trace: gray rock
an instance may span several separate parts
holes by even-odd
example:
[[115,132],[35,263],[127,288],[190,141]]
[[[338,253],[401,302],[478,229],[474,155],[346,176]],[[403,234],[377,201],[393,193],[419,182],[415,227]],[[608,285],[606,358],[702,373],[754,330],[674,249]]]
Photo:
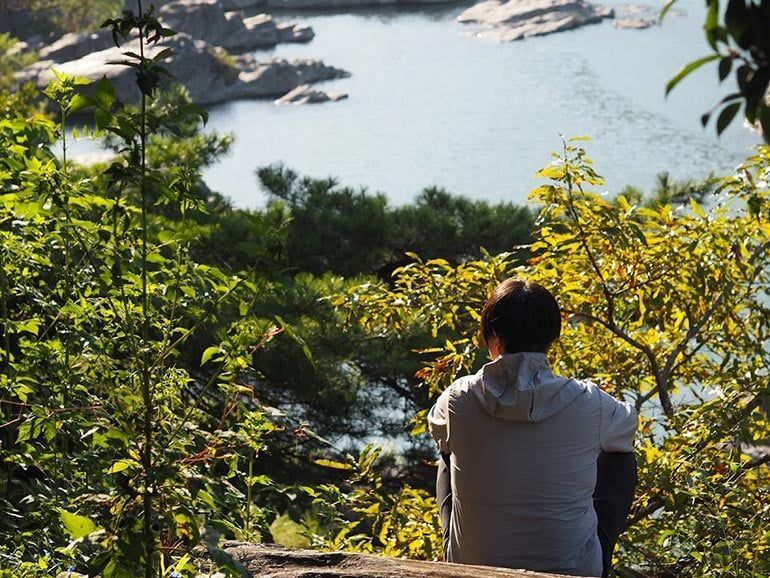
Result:
[[304,43],[308,42],[314,38],[314,31],[310,26],[302,24],[286,23],[280,23],[277,25],[279,40],[279,42],[286,43]]
[[486,29],[481,31],[478,35],[491,37],[504,42],[518,40],[529,37],[543,35],[579,27],[588,24],[597,23],[606,18],[611,18],[614,14],[612,8],[593,5],[583,0],[487,0],[477,4],[460,14],[456,19],[462,23],[476,23],[486,25]]
[[267,9],[290,10],[325,9],[345,9],[394,5],[398,4],[398,0],[266,0],[266,5]]
[[616,15],[623,17],[640,16],[648,16],[653,14],[654,9],[649,5],[634,3],[630,3],[628,4],[621,4],[615,6]]
[[6,55],[10,57],[18,55],[30,49],[30,45],[24,41],[17,41],[7,50]]
[[[277,24],[270,15],[264,14],[260,14],[255,16],[242,20],[244,30],[240,33],[240,37],[233,41],[243,47],[247,47],[246,50],[257,48],[263,48],[272,47],[280,42],[280,36]],[[238,14],[232,12],[227,14],[228,18]],[[237,44],[234,48],[238,48]]]
[[[151,57],[164,47],[171,47],[175,53],[165,64],[170,73],[188,88],[194,101],[202,105],[244,98],[273,98],[280,97],[298,86],[348,76],[346,71],[329,66],[320,61],[307,59],[257,61],[253,57],[240,59],[224,58],[211,46],[186,34],[180,33],[168,39],[162,44],[148,49],[147,55]],[[50,81],[53,75],[50,69],[54,66],[63,73],[97,79],[105,76],[113,82],[120,98],[127,102],[137,102],[140,97],[133,69],[109,63],[122,58],[122,50],[138,52],[138,46],[134,40],[120,49],[114,47],[89,54],[79,59],[57,64],[51,61],[40,61],[16,75],[19,81],[32,80],[42,87]]]
[[[260,62],[251,70],[242,72],[239,77],[241,81],[241,96],[235,96],[240,98],[259,97],[275,97],[284,95],[300,85],[349,76],[347,72],[326,65],[320,61],[309,59],[294,59],[290,61],[283,59],[273,59],[265,62]],[[238,95],[238,90],[232,92]]]
[[343,93],[327,92],[314,89],[311,85],[304,84],[290,91],[282,97],[274,101],[276,105],[297,104],[311,104],[345,99],[349,96]]
[[625,29],[645,29],[657,24],[657,21],[653,19],[643,18],[616,18],[613,22],[614,28]]
[[113,45],[112,33],[108,30],[103,30],[97,33],[87,34],[67,33],[51,44],[42,48],[39,52],[39,58],[43,60],[52,60],[55,62],[65,62],[78,59],[90,53],[105,49]]
[[[245,52],[261,48],[270,48],[283,41],[290,42],[303,42],[312,39],[314,33],[310,27],[293,24],[283,24],[281,28],[267,13],[243,19],[239,12],[233,11],[226,12],[220,0],[176,0],[164,5],[160,10],[160,15],[169,27],[177,31],[184,32],[193,37],[234,52]],[[296,34],[292,28],[297,28]]]
[[[560,578],[560,575],[510,569],[439,562],[393,558],[372,555],[285,548],[274,544],[254,544],[232,541],[221,544],[222,548],[236,559],[255,577],[268,578],[306,578],[310,577],[339,578],[473,578],[481,576],[485,578]],[[202,548],[194,552],[195,562],[204,572],[211,565]]]

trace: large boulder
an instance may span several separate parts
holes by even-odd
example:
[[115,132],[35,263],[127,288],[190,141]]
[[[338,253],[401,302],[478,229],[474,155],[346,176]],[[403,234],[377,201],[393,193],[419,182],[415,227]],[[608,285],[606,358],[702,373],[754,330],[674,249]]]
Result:
[[[346,71],[329,66],[320,61],[307,59],[257,61],[252,56],[236,59],[225,56],[204,42],[180,33],[147,50],[146,54],[151,57],[163,48],[171,47],[175,54],[164,64],[175,80],[187,86],[193,100],[200,104],[210,104],[242,98],[278,98],[300,85],[349,76]],[[119,49],[114,47],[91,53],[79,59],[57,64],[52,61],[40,61],[16,75],[19,81],[32,80],[43,88],[53,77],[51,70],[53,66],[63,73],[95,79],[105,76],[113,82],[120,98],[127,102],[136,102],[141,97],[135,82],[134,69],[110,63],[124,58],[123,51],[138,52],[138,44],[135,40],[126,44]]]
[[314,30],[308,25],[292,23],[279,23],[277,27],[279,42],[292,43],[301,43],[308,42],[314,38]]
[[[281,42],[308,42],[313,36],[312,30],[306,26],[302,27],[302,33],[293,34],[289,32],[283,32],[271,16],[264,14],[244,19],[238,11],[226,11],[220,0],[175,0],[160,7],[160,14],[165,24],[174,30],[188,34],[192,37],[233,52],[245,52],[261,48],[270,48]],[[283,29],[292,30],[300,25],[289,24],[283,25]]]
[[[336,578],[475,578],[567,578],[559,575],[490,567],[402,559],[350,553],[292,549],[272,544],[253,544],[245,542],[229,542],[222,545],[226,552],[233,556],[253,577],[288,578],[307,578],[311,577]],[[205,558],[197,560],[206,577]]]
[[92,52],[103,50],[113,45],[113,39],[110,30],[101,30],[100,32],[88,34],[67,33],[54,42],[40,49],[38,57],[42,60],[51,60],[55,62],[65,62],[81,58]]
[[594,23],[613,16],[612,8],[590,4],[584,0],[485,0],[464,11],[456,19],[462,23],[475,23],[485,25],[486,29],[481,31],[479,35],[492,37],[501,41],[512,41],[567,30]]

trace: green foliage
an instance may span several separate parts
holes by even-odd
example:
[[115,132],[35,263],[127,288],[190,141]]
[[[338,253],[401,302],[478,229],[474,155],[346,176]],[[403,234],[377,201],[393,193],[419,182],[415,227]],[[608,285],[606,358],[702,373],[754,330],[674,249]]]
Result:
[[767,412],[770,327],[766,300],[770,230],[768,219],[770,147],[764,146],[743,164],[736,175],[719,181],[710,209],[691,199],[688,206],[674,208],[671,204],[633,205],[621,195],[612,203],[590,190],[603,184],[583,150],[566,142],[563,154],[538,174],[552,182],[533,190],[531,198],[543,207],[528,262],[518,265],[506,254],[454,267],[444,261],[419,261],[396,272],[393,286],[367,284],[351,290],[338,302],[374,334],[388,335],[417,323],[432,328],[435,335],[450,329],[454,338],[426,343],[429,360],[419,375],[434,396],[457,376],[478,366],[478,309],[489,288],[511,273],[540,282],[556,292],[566,322],[562,336],[553,352],[555,369],[561,374],[594,379],[616,395],[632,402],[643,415],[637,449],[641,457],[636,506],[618,556],[621,576],[764,576],[769,571],[768,455],[751,449],[770,441],[770,420]]
[[6,33],[0,34],[0,90],[7,90],[13,84],[13,74],[36,60],[36,56],[33,51],[17,50],[18,40]]
[[345,484],[335,485],[326,484],[313,488],[300,488],[312,498],[313,509],[302,520],[312,546],[332,550],[345,550],[380,554],[388,556],[434,560],[440,559],[443,547],[441,528],[435,499],[423,490],[417,490],[405,485],[397,490],[387,487],[375,466],[381,451],[371,446],[366,446],[357,460],[348,455],[345,462],[321,461],[327,467],[349,471],[350,475]]
[[271,198],[268,207],[273,210],[286,209],[291,218],[286,227],[287,260],[291,267],[318,274],[330,271],[346,276],[362,273],[377,273],[387,279],[395,268],[408,262],[406,252],[415,252],[425,257],[440,257],[456,262],[479,254],[479,246],[494,252],[510,250],[513,246],[528,242],[534,219],[533,213],[526,208],[507,203],[491,205],[483,201],[474,201],[434,188],[424,190],[411,205],[390,208],[383,193],[371,194],[364,189],[338,188],[335,180],[300,178],[293,171],[280,167],[265,167],[258,170],[259,180]]
[[[157,575],[162,567],[190,574],[193,568],[186,553],[199,542],[205,543],[213,559],[231,574],[242,571],[217,548],[217,536],[249,537],[268,525],[267,513],[253,502],[255,481],[242,475],[264,448],[264,437],[276,427],[265,419],[254,396],[252,355],[280,332],[272,321],[253,314],[258,281],[193,261],[183,235],[174,233],[174,224],[150,207],[157,205],[191,212],[201,205],[189,190],[199,180],[196,170],[176,171],[147,163],[149,135],[162,128],[190,127],[191,117],[202,113],[188,104],[155,109],[145,101],[139,111],[122,106],[106,79],[92,83],[59,74],[46,93],[60,109],[59,127],[43,116],[0,118],[0,196],[0,336],[0,407],[3,417],[0,433],[0,472],[6,489],[0,501],[0,554],[13,568],[57,573],[71,567],[105,576]],[[97,128],[122,140],[122,152],[99,177],[80,176],[71,171],[65,153],[60,163],[49,149],[62,132],[70,113],[93,110]],[[147,61],[140,55],[128,55],[149,100],[156,94],[160,60]],[[113,22],[121,33],[139,29],[140,37],[167,35],[151,14]],[[199,334],[213,319],[220,320],[211,331]]]
[[[726,96],[701,118],[704,127],[715,112],[720,111],[715,125],[718,135],[733,121],[743,105],[745,119],[762,133],[765,142],[770,142],[770,103],[767,96],[770,85],[770,36],[766,33],[770,26],[770,7],[766,0],[727,0],[724,14],[720,14],[720,0],[706,0],[707,14],[704,26],[707,41],[713,53],[695,60],[684,66],[667,84],[666,93],[670,92],[681,80],[703,65],[718,61],[719,81],[724,81],[734,69],[739,91]],[[662,11],[663,16],[677,0],[669,0]]]
[[690,179],[680,181],[672,179],[667,171],[656,175],[656,182],[652,191],[646,195],[640,190],[633,186],[626,186],[620,191],[619,196],[623,196],[628,203],[654,208],[668,204],[676,206],[688,205],[691,198],[700,204],[707,201],[713,193],[716,187],[713,176],[703,181]]
[[18,40],[7,34],[0,34],[0,118],[10,119],[17,116],[25,117],[43,113],[45,106],[34,83],[28,82],[12,90],[14,83],[14,74],[37,59],[34,51],[17,50]]

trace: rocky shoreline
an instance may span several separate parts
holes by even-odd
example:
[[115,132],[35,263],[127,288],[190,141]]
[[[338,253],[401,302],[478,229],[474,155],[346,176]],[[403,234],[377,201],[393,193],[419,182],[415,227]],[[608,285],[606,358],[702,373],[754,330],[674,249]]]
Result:
[[[164,64],[175,81],[184,84],[195,102],[208,105],[239,99],[258,98],[280,99],[288,96],[297,88],[323,81],[347,77],[349,72],[313,59],[256,59],[254,51],[273,48],[279,43],[308,42],[315,36],[312,27],[294,22],[278,22],[268,13],[245,18],[239,11],[227,10],[227,0],[174,0],[161,6],[159,16],[166,25],[178,33],[149,49],[150,58],[164,48],[172,48],[174,53]],[[114,46],[111,32],[104,30],[91,34],[67,34],[39,50],[39,60],[16,75],[19,82],[32,81],[42,88],[53,78],[53,69],[63,73],[95,79],[105,76],[113,82],[121,99],[127,102],[136,102],[141,96],[129,68],[112,64],[120,60],[124,51],[139,52],[136,39],[127,42],[119,48]],[[347,95],[329,94],[316,90],[308,92],[306,87],[304,96],[293,95],[286,101],[308,103],[338,100]]]
[[[165,65],[175,80],[184,84],[195,102],[205,105],[246,98],[279,98],[302,85],[349,76],[346,71],[326,65],[322,61],[307,59],[288,60],[277,58],[259,61],[249,54],[236,59],[223,58],[213,47],[184,33],[179,33],[147,52],[150,57],[162,49],[170,47],[175,52]],[[111,63],[120,59],[123,50],[138,52],[138,45],[136,39],[118,48],[114,47],[91,53],[81,58],[66,62],[40,61],[21,72],[18,76],[21,81],[31,80],[44,87],[53,77],[53,68],[62,73],[96,79],[105,76],[112,81],[120,98],[127,102],[136,102],[141,96],[134,80],[133,70],[123,66],[117,66]]]
[[[169,0],[161,3],[159,13],[160,20],[178,33],[154,49],[169,47],[175,52],[166,65],[176,81],[185,85],[196,102],[206,105],[247,98],[270,98],[277,104],[305,104],[341,100],[348,96],[343,93],[327,93],[310,86],[315,83],[349,76],[349,72],[312,59],[260,59],[254,54],[282,43],[309,43],[316,34],[307,24],[276,20],[272,15],[264,13],[246,17],[242,11],[258,9],[347,9],[363,7],[415,4],[435,4],[454,0]],[[476,25],[475,36],[506,42],[563,31],[613,18],[616,27],[636,29],[651,26],[657,22],[655,11],[648,6],[633,4],[619,6],[615,9],[581,0],[484,0],[463,11],[457,18],[459,23]],[[32,81],[42,88],[53,78],[52,68],[68,74],[96,79],[105,76],[113,80],[121,98],[128,102],[139,100],[139,92],[126,68],[111,64],[126,50],[137,51],[136,40],[117,49],[108,30],[90,34],[66,34],[39,49],[39,61],[17,74],[18,81]]]

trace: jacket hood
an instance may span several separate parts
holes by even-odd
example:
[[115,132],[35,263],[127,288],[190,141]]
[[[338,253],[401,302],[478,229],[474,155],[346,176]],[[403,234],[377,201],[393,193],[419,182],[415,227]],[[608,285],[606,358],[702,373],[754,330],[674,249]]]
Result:
[[482,406],[493,417],[515,421],[539,422],[554,416],[570,404],[585,391],[585,387],[577,381],[556,376],[552,372],[549,361],[544,353],[524,352],[522,353],[506,354],[483,366],[477,374],[471,388]]

